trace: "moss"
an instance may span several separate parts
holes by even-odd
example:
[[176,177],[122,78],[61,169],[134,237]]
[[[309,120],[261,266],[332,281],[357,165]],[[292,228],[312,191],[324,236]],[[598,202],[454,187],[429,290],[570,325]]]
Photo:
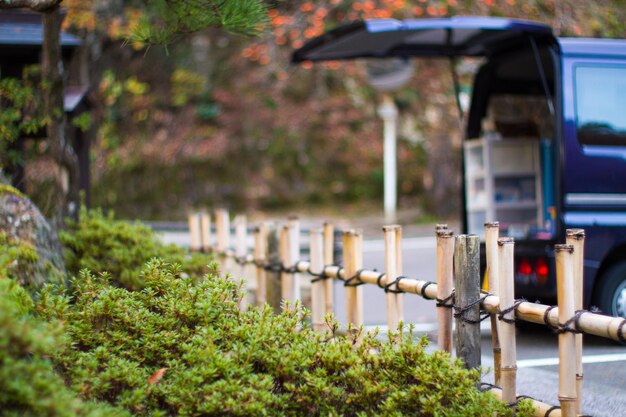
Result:
[[11,194],[16,196],[22,198],[26,199],[27,197],[17,189],[11,185],[5,184],[0,183],[0,195],[5,194]]

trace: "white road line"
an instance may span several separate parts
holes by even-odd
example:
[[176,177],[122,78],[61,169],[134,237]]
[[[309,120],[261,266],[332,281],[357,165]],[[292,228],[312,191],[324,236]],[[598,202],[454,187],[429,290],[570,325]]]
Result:
[[[413,323],[407,322],[404,327],[408,329],[409,324],[413,324],[413,328],[416,333],[426,333],[435,332],[438,327],[438,323]],[[379,332],[383,333],[387,333],[389,327],[385,324],[376,325],[370,324],[364,326],[365,330],[369,331],[378,328]],[[481,333],[489,333],[491,329],[490,323],[483,321],[485,322],[481,322],[480,329],[481,327]],[[455,326],[453,322],[453,330]]]
[[[413,238],[407,238],[402,240],[402,246],[403,250],[426,249],[432,249],[436,248],[436,241],[434,237],[417,237]],[[363,252],[379,252],[384,251],[384,240],[369,240],[363,242]]]
[[[587,355],[583,356],[582,360],[583,364],[600,363],[626,361],[626,353],[621,353],[619,354],[609,354]],[[559,364],[559,357],[552,357],[550,358],[543,358],[519,360],[517,362],[517,368],[526,368],[548,366],[555,366]]]

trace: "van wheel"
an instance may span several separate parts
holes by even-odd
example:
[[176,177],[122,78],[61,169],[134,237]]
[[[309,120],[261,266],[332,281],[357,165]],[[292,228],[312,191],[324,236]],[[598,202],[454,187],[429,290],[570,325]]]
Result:
[[603,313],[613,316],[618,316],[626,318],[626,262],[620,262],[608,268],[602,276],[598,287],[594,293],[594,297],[593,301],[596,306],[600,308]]

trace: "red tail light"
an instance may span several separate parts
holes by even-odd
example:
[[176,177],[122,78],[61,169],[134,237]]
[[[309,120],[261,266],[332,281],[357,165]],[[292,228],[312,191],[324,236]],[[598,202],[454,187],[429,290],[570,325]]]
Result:
[[546,283],[548,278],[549,270],[548,266],[544,258],[538,258],[536,261],[535,266],[535,270],[538,284],[542,285]]
[[521,259],[518,265],[518,273],[521,275],[530,275],[532,272],[532,267],[529,261],[525,259]]

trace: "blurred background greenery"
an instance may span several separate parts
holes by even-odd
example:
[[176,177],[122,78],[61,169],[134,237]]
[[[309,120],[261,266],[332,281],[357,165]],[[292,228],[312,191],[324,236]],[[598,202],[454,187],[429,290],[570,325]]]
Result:
[[[63,27],[84,41],[70,68],[70,77],[90,86],[91,113],[76,121],[96,137],[92,151],[92,205],[114,210],[119,217],[149,220],[180,220],[192,208],[225,206],[234,210],[277,209],[352,204],[382,206],[382,123],[375,112],[381,98],[367,82],[362,62],[349,62],[294,66],[289,63],[290,53],[310,39],[342,23],[357,19],[380,18],[431,18],[456,15],[506,16],[547,22],[561,36],[625,37],[626,2],[619,0],[584,2],[577,0],[470,0],[373,0],[273,1],[264,3],[263,17],[256,15],[256,24],[221,30],[220,23],[202,22],[202,9],[191,9],[188,24],[168,21],[166,10],[152,27],[144,22],[155,14],[143,2],[129,1],[64,0],[61,4],[67,11]],[[400,110],[398,155],[400,207],[416,207],[435,216],[454,216],[459,210],[461,136],[448,61],[415,61],[416,77],[394,97]],[[45,149],[34,144],[27,151],[27,191],[45,211],[58,186],[45,160]],[[475,63],[461,62],[462,85],[466,91]],[[163,23],[185,26],[169,32]]]

